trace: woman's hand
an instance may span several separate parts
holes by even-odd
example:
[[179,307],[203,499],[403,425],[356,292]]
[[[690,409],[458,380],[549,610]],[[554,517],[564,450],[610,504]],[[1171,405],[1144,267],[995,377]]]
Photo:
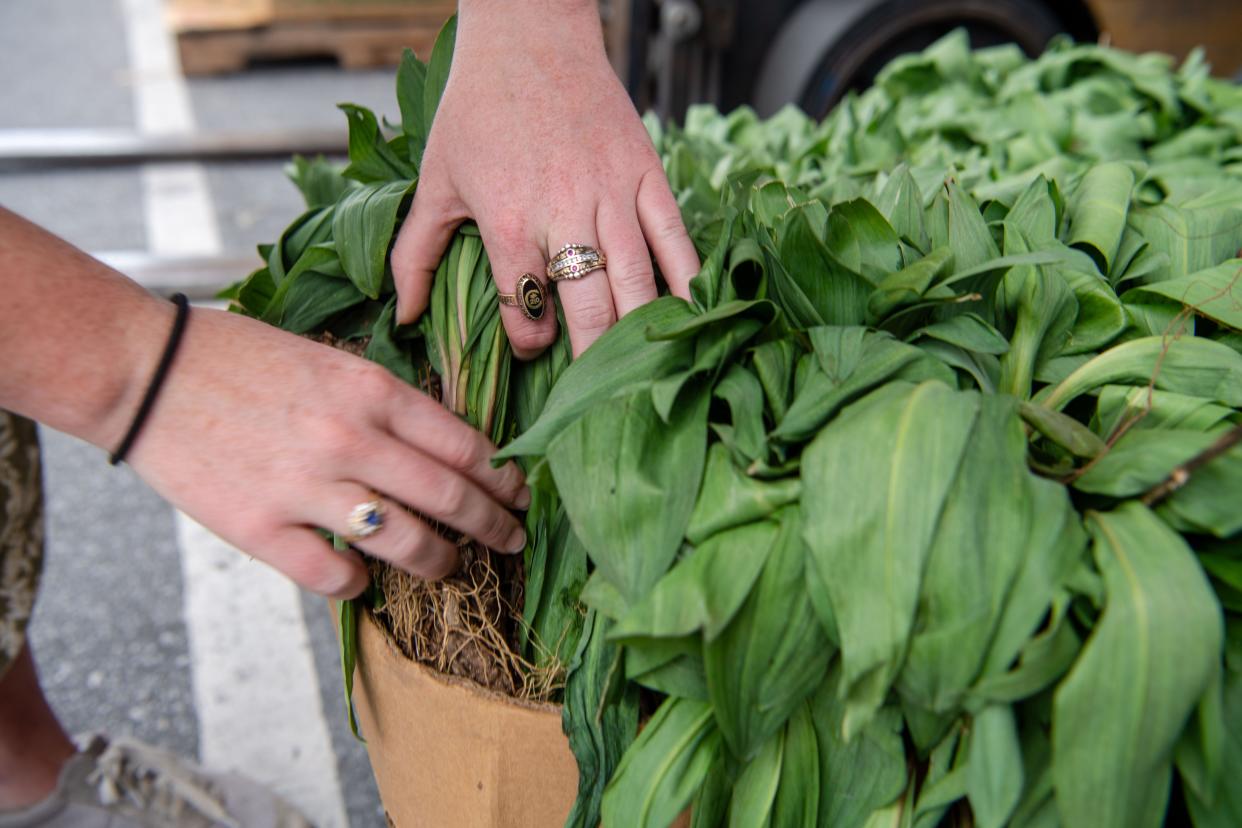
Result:
[[[514,552],[524,548],[524,528],[508,510],[526,508],[530,495],[515,464],[491,468],[492,445],[448,410],[373,363],[234,314],[197,308],[191,310],[179,350],[127,460],[162,496],[232,544],[266,562],[313,591],[340,598],[356,595],[367,583],[366,569],[356,552],[336,552],[315,528],[348,535],[351,509],[378,497],[387,502],[384,527],[355,546],[412,573],[433,579],[457,568],[457,548],[404,506],[500,551]],[[0,282],[6,287],[0,317],[0,406],[112,451],[130,428],[166,343],[175,313],[175,307],[26,221],[0,208]]]
[[[546,282],[545,265],[551,254],[570,242],[597,247],[607,258],[607,269],[556,284],[576,356],[623,315],[657,296],[649,245],[673,294],[689,299],[689,282],[700,267],[660,161],[629,98],[606,59],[597,4],[583,0],[461,0],[454,64],[427,143],[413,206],[394,247],[392,265],[400,299],[398,319],[412,322],[426,308],[432,277],[455,227],[467,217],[478,222],[500,292],[511,293],[523,272]],[[545,313],[539,321],[528,320],[516,307],[500,308],[514,353],[525,359],[534,356],[555,338],[555,314]]]
[[358,594],[368,582],[365,567],[356,552],[337,552],[313,530],[320,527],[347,536],[350,509],[379,495],[387,506],[383,529],[354,545],[416,575],[435,579],[453,572],[459,560],[456,547],[403,505],[500,551],[515,552],[524,548],[524,530],[508,509],[527,507],[530,495],[515,464],[491,468],[492,444],[438,403],[372,363],[233,314],[197,308],[191,311],[183,342],[151,414],[127,460],[164,497],[229,542],[273,566],[310,590],[340,599]]

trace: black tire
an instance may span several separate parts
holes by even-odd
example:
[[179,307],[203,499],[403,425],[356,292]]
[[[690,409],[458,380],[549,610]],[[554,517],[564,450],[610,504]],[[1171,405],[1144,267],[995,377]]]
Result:
[[1066,30],[1059,17],[1038,0],[894,0],[873,9],[828,47],[804,89],[799,101],[800,106],[812,116],[823,117],[848,90],[869,87],[880,69],[900,54],[921,50],[955,28],[966,27],[975,48],[1014,42],[1029,55],[1037,55],[1052,37]]

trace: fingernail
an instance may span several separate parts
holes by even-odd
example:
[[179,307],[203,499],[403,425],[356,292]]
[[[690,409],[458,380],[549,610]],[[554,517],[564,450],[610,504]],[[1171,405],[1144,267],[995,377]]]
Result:
[[520,552],[524,550],[526,543],[526,534],[524,530],[519,528],[515,533],[511,535],[507,546],[507,550],[513,553]]
[[529,508],[532,498],[529,487],[524,486],[517,495],[514,500],[515,507],[520,510],[525,510]]

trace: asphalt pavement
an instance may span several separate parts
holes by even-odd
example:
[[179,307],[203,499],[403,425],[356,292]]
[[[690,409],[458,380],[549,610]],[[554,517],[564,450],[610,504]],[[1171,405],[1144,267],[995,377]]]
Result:
[[[202,667],[192,654],[186,608],[185,533],[177,531],[181,517],[126,468],[110,468],[102,452],[65,435],[43,430],[48,532],[47,567],[33,622],[32,643],[50,702],[71,732],[96,730],[135,736],[190,757],[198,756],[207,736],[200,727],[202,699],[194,694]],[[0,4],[0,129],[136,127],[135,86],[143,81],[131,68],[132,29],[125,16],[140,13],[135,0],[6,0]],[[348,100],[394,114],[391,71],[347,72],[326,64],[258,68],[228,77],[186,81],[194,121],[203,130],[321,129],[345,124],[335,105]],[[147,250],[150,203],[139,168],[0,173],[0,204],[42,225],[89,252]],[[385,825],[365,750],[349,733],[344,718],[339,664],[329,614],[322,599],[303,593],[298,600],[308,641],[320,717],[326,724],[337,778],[309,783],[339,786],[343,811],[353,828]],[[283,175],[280,161],[212,164],[204,167],[208,195],[223,253],[250,252],[261,242],[272,241],[301,208],[299,196]],[[294,735],[276,730],[254,735],[278,745]]]

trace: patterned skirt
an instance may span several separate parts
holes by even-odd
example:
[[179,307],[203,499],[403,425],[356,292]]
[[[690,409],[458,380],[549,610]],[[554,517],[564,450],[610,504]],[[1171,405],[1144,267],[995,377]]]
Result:
[[4,674],[23,648],[43,560],[43,504],[39,447],[35,423],[0,409],[0,677]]

